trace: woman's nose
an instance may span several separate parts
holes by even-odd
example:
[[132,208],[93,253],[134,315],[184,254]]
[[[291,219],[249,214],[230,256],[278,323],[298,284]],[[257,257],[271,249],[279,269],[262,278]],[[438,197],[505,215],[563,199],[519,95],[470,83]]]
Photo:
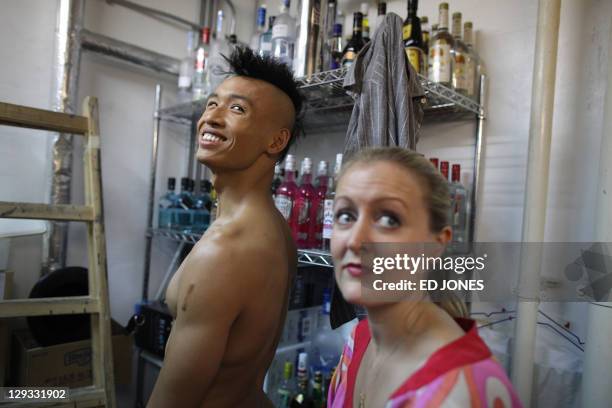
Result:
[[370,226],[366,221],[362,219],[358,219],[353,225],[349,233],[350,234],[348,239],[347,246],[353,253],[359,254],[361,250],[364,243],[370,242]]

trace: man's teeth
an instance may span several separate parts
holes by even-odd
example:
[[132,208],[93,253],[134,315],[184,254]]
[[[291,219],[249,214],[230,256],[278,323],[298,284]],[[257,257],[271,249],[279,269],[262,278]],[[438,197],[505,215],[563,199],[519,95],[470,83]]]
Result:
[[215,135],[208,133],[204,133],[202,137],[203,140],[207,141],[218,142],[223,140],[219,137]]

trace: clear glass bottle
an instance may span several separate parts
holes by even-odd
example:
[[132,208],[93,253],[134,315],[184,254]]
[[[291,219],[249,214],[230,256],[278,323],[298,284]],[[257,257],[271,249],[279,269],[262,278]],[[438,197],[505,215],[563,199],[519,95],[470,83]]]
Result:
[[293,67],[294,52],[296,37],[296,19],[289,14],[290,6],[290,0],[283,0],[280,9],[280,13],[275,20],[272,32],[272,56],[290,67]]
[[259,50],[261,35],[265,32],[266,16],[266,5],[261,5],[257,11],[257,17],[255,31],[251,39],[250,47],[254,52],[258,52]]
[[334,28],[336,21],[337,4],[335,0],[329,0],[326,8],[322,27],[321,44],[322,44],[321,51],[321,71],[325,71],[331,69],[332,63],[332,40],[334,36]]
[[208,227],[210,222],[210,213],[212,206],[210,195],[212,184],[207,180],[201,180],[199,193],[194,196],[194,209],[193,224],[190,232],[202,234]]
[[205,98],[211,93],[211,87],[209,74],[210,30],[209,28],[203,28],[201,32],[201,41],[195,53],[195,65],[193,73],[192,88],[192,100],[200,100]]
[[464,42],[469,50],[466,62],[467,96],[477,100],[478,97],[480,79],[480,75],[483,71],[483,67],[480,58],[473,45],[473,23],[468,21],[464,23]]
[[191,100],[192,79],[194,72],[195,61],[194,54],[195,41],[196,33],[193,31],[189,31],[187,38],[187,55],[181,61],[179,70],[178,87],[178,103],[185,103]]
[[459,12],[455,12],[452,17],[453,18],[452,31],[454,42],[452,50],[453,62],[452,81],[452,85],[455,91],[463,95],[468,95],[468,85],[466,64],[469,52],[468,48],[461,39],[462,24],[462,14]]
[[288,222],[292,233],[293,238],[297,243],[297,215],[294,204],[298,194],[298,188],[295,182],[295,157],[292,155],[287,155],[285,159],[285,176],[281,184],[276,191],[275,205],[279,211]]
[[160,199],[158,209],[158,228],[173,228],[174,216],[174,210],[177,204],[177,196],[175,192],[176,180],[173,176],[172,178],[168,178],[167,185],[167,191]]
[[330,65],[326,68],[331,70],[340,68],[342,64],[342,59],[344,48],[344,40],[342,34],[343,29],[342,24],[337,23],[334,24],[333,35],[330,41],[330,46],[329,46],[331,54]]
[[342,66],[349,67],[353,63],[356,58],[358,53],[365,46],[365,42],[362,36],[362,24],[363,16],[361,12],[354,13],[353,26],[353,34],[343,51]]
[[283,380],[281,384],[277,390],[278,404],[278,408],[289,408],[292,399],[295,393],[295,384],[293,380],[293,365],[290,361],[286,361],[284,365],[283,376]]
[[428,77],[430,81],[451,87],[452,83],[453,61],[451,52],[454,44],[453,37],[448,31],[448,3],[441,3],[439,6],[439,19],[438,30],[436,34],[432,39],[432,43],[429,49],[429,68]]
[[217,13],[217,19],[215,33],[214,33],[210,48],[210,64],[209,74],[211,91],[212,90],[216,89],[225,78],[228,70],[227,63],[221,55],[229,56],[233,48],[229,38],[226,37],[225,32],[225,14],[223,10],[219,10]]
[[263,33],[260,38],[260,43],[258,52],[260,56],[270,56],[272,53],[272,28],[275,22],[276,16],[270,16],[269,19],[268,30]]
[[330,241],[332,233],[334,221],[334,214],[333,209],[335,194],[335,189],[336,183],[342,164],[343,155],[340,153],[336,155],[336,160],[334,170],[334,177],[328,181],[328,187],[324,202],[323,226],[322,231],[322,249],[326,251],[330,251]]
[[298,222],[297,244],[298,248],[304,249],[308,248],[309,243],[309,235],[311,220],[311,206],[315,195],[315,191],[312,182],[312,160],[307,157],[303,160],[300,172],[302,176],[295,205],[295,210],[298,215]]
[[417,73],[424,75],[426,71],[425,66],[425,47],[423,43],[423,39],[420,20],[417,14],[418,4],[418,0],[408,0],[408,14],[403,25],[403,36],[404,46],[409,62]]

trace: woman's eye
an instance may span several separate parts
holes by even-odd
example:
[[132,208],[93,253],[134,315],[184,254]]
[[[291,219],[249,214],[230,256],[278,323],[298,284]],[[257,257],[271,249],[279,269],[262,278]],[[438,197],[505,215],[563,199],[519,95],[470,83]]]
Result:
[[395,216],[387,214],[383,214],[379,219],[379,223],[384,227],[389,228],[394,228],[399,226],[400,225],[399,220]]
[[232,110],[237,111],[243,113],[245,112],[244,108],[243,108],[239,105],[232,105],[231,108]]
[[349,223],[354,220],[354,217],[349,213],[344,211],[340,211],[335,214],[335,222],[340,225],[344,225]]

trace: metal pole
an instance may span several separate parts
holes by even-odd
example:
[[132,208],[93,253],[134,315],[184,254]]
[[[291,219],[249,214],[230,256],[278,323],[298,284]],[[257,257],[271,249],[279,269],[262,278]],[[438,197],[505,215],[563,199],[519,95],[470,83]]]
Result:
[[[588,326],[582,382],[582,402],[581,406],[597,408],[609,406],[612,399],[612,378],[609,373],[612,366],[612,302],[608,302],[594,302],[588,305]],[[607,243],[612,241],[612,179],[612,33],[611,31],[608,52],[608,70],[606,96],[604,104],[604,117],[599,167],[599,182],[597,192],[597,203],[595,217],[595,239],[599,242]],[[609,244],[602,244],[603,248],[609,248]],[[612,300],[612,293],[607,300]]]
[[476,236],[476,228],[477,212],[480,197],[482,177],[484,140],[484,123],[486,118],[484,109],[486,93],[486,75],[480,75],[479,88],[479,99],[480,111],[477,118],[476,136],[474,158],[474,169],[471,196],[471,204],[469,226],[469,238],[468,242],[473,243]]
[[161,109],[161,102],[162,88],[160,84],[157,84],[155,90],[155,104],[153,128],[152,154],[150,178],[150,185],[148,201],[147,216],[147,225],[145,251],[143,285],[142,300],[147,302],[148,296],[150,269],[150,260],[152,240],[152,235],[149,230],[153,227],[153,220],[155,196],[156,173],[158,157],[158,142],[161,117],[159,113]]
[[[553,119],[555,81],[561,0],[539,0],[530,123],[528,163],[522,239],[523,243],[538,243],[544,240],[548,185],[549,161]],[[531,406],[536,328],[539,302],[538,290],[540,283],[540,268],[541,254],[539,250],[528,250],[521,253],[515,340],[512,362],[512,379],[521,400],[526,407]]]

